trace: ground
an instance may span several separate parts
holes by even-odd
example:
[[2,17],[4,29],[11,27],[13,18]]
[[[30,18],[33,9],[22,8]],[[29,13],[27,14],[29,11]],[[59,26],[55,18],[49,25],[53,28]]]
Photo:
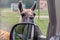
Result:
[[[20,14],[19,12],[15,12],[11,11],[8,7],[7,9],[5,8],[3,9],[1,9],[1,27],[0,28],[7,31],[10,31],[13,25],[19,22],[19,18]],[[41,30],[44,35],[46,35],[47,27],[48,27],[48,23],[49,21],[48,20],[50,19],[46,18],[45,17],[46,16],[48,16],[48,12],[46,11],[40,11],[40,15],[38,16],[45,16],[43,17],[45,18],[39,18],[39,20],[36,16],[35,20],[35,24],[37,24]],[[36,12],[35,10],[36,14],[37,16],[38,14],[37,10]]]

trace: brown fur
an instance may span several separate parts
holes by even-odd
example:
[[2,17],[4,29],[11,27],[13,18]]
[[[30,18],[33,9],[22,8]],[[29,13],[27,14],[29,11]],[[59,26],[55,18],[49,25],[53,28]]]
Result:
[[[19,10],[22,18],[21,17],[21,22],[23,22],[34,23],[34,18],[35,16],[34,13],[35,15],[34,11],[36,7],[36,2],[34,2],[34,6],[33,4],[32,8],[28,9],[24,9],[23,6],[22,2],[20,1],[18,5]],[[20,19],[19,20],[20,22]]]
[[[24,10],[20,13],[23,14],[24,12],[25,16],[23,18],[22,16],[21,22],[31,22],[29,21],[31,16],[31,18],[32,18],[36,17],[32,14],[35,12],[30,9],[22,9]],[[27,17],[26,18],[26,16],[27,16]]]
[[32,12],[32,10],[30,9],[23,9],[23,12]]
[[28,14],[29,16],[33,16],[33,11],[30,9],[23,9],[22,13]]
[[0,40],[9,40],[10,34],[11,33],[1,30],[0,31]]

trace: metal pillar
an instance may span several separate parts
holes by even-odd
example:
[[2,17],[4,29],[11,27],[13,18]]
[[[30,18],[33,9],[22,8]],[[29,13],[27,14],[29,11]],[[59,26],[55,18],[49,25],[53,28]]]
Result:
[[45,40],[49,40],[51,37],[56,35],[56,15],[55,4],[55,0],[47,0],[48,4],[48,8],[49,16],[49,22],[47,34],[47,39]]
[[56,30],[56,35],[60,35],[60,0],[55,0],[55,2],[56,14],[57,23]]

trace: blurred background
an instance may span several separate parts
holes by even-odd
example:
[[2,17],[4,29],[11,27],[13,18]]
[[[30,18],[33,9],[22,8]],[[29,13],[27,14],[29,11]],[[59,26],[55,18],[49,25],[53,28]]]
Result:
[[[10,32],[10,31],[13,26],[14,25],[18,23],[19,23],[20,19],[20,14],[18,8],[18,2],[21,1],[23,2],[23,8],[31,8],[34,2],[35,1],[37,0],[0,0],[0,29],[2,29],[2,30]],[[37,24],[41,30],[44,35],[46,35],[47,30],[48,26],[49,20],[48,7],[47,0],[38,0],[37,5],[39,4],[39,8],[38,9],[38,5],[36,11],[35,11],[37,18],[36,16],[34,22],[35,20],[35,24]],[[38,17],[39,15],[39,19]],[[38,4],[38,2],[39,2],[39,3]],[[38,11],[39,11],[39,12],[38,13]]]

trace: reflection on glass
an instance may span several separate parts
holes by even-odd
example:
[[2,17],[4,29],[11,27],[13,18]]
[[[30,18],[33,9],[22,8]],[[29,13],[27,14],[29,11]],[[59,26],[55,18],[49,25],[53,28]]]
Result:
[[31,35],[33,34],[31,34],[33,29],[31,28],[35,25],[30,25],[24,24],[26,25],[21,24],[23,25],[19,25],[15,26],[14,30],[13,28],[12,36],[13,40],[25,40],[32,39]]

